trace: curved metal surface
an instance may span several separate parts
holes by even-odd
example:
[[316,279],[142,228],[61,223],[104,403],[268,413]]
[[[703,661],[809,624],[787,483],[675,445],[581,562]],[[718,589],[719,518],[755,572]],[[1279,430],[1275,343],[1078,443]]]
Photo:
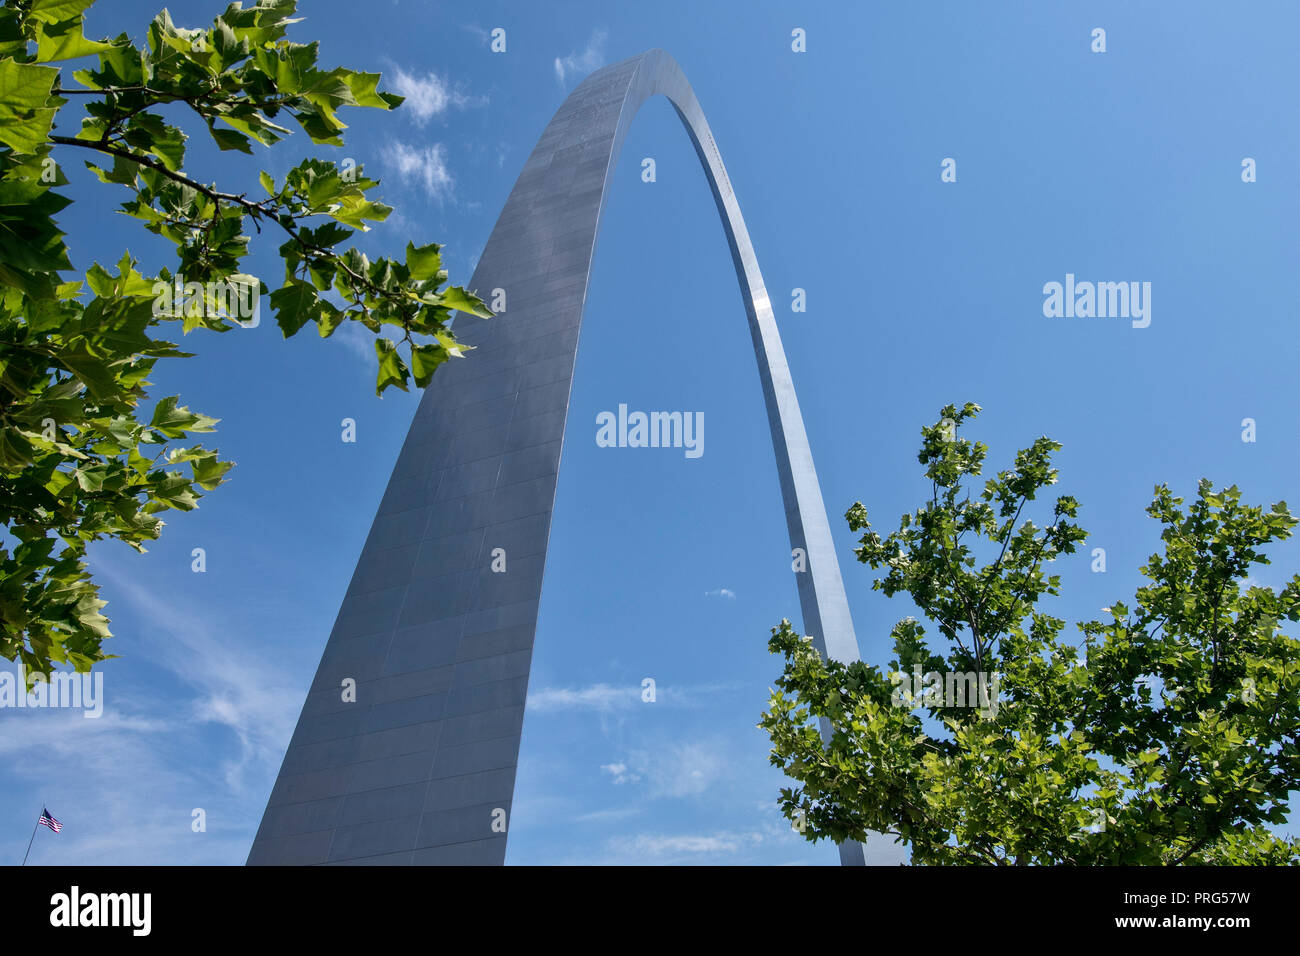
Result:
[[[460,316],[456,336],[477,349],[468,360],[443,366],[422,399],[337,619],[250,853],[248,863],[504,863],[506,832],[499,832],[510,811],[551,516],[588,277],[601,215],[625,135],[641,104],[654,95],[666,95],[681,117],[704,168],[726,231],[747,312],[775,451],[791,544],[807,553],[807,571],[796,574],[804,627],[825,655],[846,662],[858,659],[857,644],[805,429],[768,296],[734,191],[702,110],[677,63],[656,49],[593,73],[563,102],[524,165],[469,284],[484,297],[504,289],[507,309],[489,321]],[[862,864],[862,847],[857,843],[840,845],[842,863]],[[500,547],[507,556],[507,574],[491,572],[492,554]],[[348,677],[356,682],[356,702],[343,701],[340,687]]]

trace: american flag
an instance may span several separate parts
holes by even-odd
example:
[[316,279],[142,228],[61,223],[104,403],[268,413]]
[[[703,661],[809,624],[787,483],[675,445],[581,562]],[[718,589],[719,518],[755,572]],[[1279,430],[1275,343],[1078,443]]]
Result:
[[58,834],[64,825],[56,819],[52,817],[47,808],[44,808],[38,822],[38,825],[45,825],[53,831]]

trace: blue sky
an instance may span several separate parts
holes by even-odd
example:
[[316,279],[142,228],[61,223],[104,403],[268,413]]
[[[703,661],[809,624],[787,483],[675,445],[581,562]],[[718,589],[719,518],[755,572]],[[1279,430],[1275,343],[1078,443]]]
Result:
[[[985,409],[974,427],[996,468],[1042,433],[1061,441],[1061,489],[1080,498],[1088,547],[1059,565],[1065,594],[1051,609],[1073,622],[1132,594],[1159,530],[1143,512],[1157,481],[1189,496],[1202,475],[1266,504],[1292,495],[1296,470],[1295,210],[1299,207],[1296,36],[1300,13],[1283,2],[1250,5],[1127,3],[780,4],[772,1],[536,4],[305,0],[295,38],[321,40],[323,62],[382,72],[409,103],[396,113],[353,112],[348,147],[313,149],[302,136],[254,161],[197,148],[186,168],[233,191],[255,190],[258,167],[278,175],[308,153],[363,162],[397,212],[363,241],[367,250],[396,254],[408,242],[443,241],[454,281],[465,281],[524,160],[563,96],[591,69],[658,46],[674,55],[695,87],[727,165],[772,295],[837,542],[862,656],[887,663],[889,627],[912,608],[873,592],[841,515],[857,499],[884,530],[922,500],[918,432],[946,402],[978,401]],[[525,720],[507,862],[834,864],[835,850],[794,836],[774,808],[782,781],[755,726],[780,663],[765,651],[770,627],[799,613],[772,451],[742,305],[720,223],[689,141],[667,101],[651,101],[631,127],[603,223],[579,354]],[[32,863],[242,863],[418,396],[373,396],[373,354],[361,334],[285,341],[267,320],[255,329],[188,337],[196,358],[158,370],[155,390],[223,420],[214,443],[239,466],[192,514],[176,514],[145,557],[110,542],[91,549],[121,659],[105,664],[105,715],[5,710],[0,738],[0,857],[19,860],[43,801],[66,828],[38,834]],[[111,211],[125,196],[91,181],[67,156],[75,205],[62,216],[75,263],[116,262],[125,246],[152,270],[168,262],[164,245]],[[703,411],[706,454],[596,447],[595,414],[618,408]],[[1070,273],[1082,280],[1151,282],[1151,325],[1139,330],[1123,319],[1044,318],[1042,286]],[[91,11],[89,34],[143,33],[155,4],[105,0]],[[1256,579],[1277,587],[1296,567],[1297,546],[1284,544]],[[204,25],[224,4],[184,0],[169,5],[180,26]],[[271,237],[256,240],[249,271],[278,280]],[[506,28],[507,53],[489,52],[487,30]],[[1091,547],[1107,549],[1107,574],[1090,572]],[[340,442],[342,418],[357,420],[358,443]],[[641,182],[640,159],[656,159],[657,182]],[[807,312],[788,309],[793,288],[807,290]],[[793,28],[807,30],[807,53],[790,51]],[[190,571],[194,547],[207,550],[207,573]],[[957,182],[939,181],[944,158],[957,160]],[[1242,158],[1256,160],[1258,182],[1242,183]],[[658,701],[640,702],[644,677],[657,681]],[[1106,29],[1107,52],[1090,51],[1093,28]],[[191,832],[192,809],[206,810],[207,832]],[[1257,441],[1241,441],[1245,417],[1257,421]]]

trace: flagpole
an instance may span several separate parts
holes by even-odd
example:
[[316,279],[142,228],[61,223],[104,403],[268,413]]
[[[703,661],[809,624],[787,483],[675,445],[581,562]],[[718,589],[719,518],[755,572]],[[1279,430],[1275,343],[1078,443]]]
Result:
[[[20,866],[25,866],[26,861],[30,852],[31,847],[33,843],[36,832],[40,825],[38,815],[38,823],[34,826],[32,835],[29,841],[29,845],[25,854],[24,859]],[[42,814],[45,808],[42,804]]]

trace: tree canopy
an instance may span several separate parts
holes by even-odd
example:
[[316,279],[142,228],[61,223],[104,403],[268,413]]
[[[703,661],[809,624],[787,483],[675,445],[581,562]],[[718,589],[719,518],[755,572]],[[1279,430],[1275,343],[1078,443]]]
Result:
[[[1300,862],[1296,843],[1273,835],[1270,826],[1285,822],[1290,791],[1300,788],[1300,642],[1282,633],[1282,622],[1300,620],[1300,574],[1275,591],[1247,580],[1253,566],[1269,563],[1264,546],[1289,538],[1297,522],[1283,501],[1266,508],[1245,504],[1236,486],[1217,490],[1203,479],[1191,504],[1158,485],[1147,513],[1160,523],[1163,546],[1141,569],[1146,581],[1130,603],[1114,601],[1101,620],[1082,621],[1072,642],[1062,620],[1038,607],[1042,598],[1059,596],[1062,578],[1045,567],[1084,541],[1073,496],[1057,496],[1042,527],[1020,517],[1058,477],[1050,457],[1061,445],[1042,437],[1017,454],[1013,466],[979,482],[988,448],[959,434],[980,408],[945,406],[938,422],[922,429],[921,462],[930,498],[884,539],[873,529],[860,502],[845,517],[860,537],[857,558],[883,574],[872,586],[888,596],[907,594],[936,632],[909,616],[893,627],[894,657],[887,667],[825,660],[786,620],[773,630],[769,648],[786,662],[761,723],[773,743],[771,760],[799,785],[781,790],[781,810],[808,839],[863,840],[874,830],[907,844],[916,864],[1003,864],[1144,865]],[[829,741],[817,729],[822,717],[830,723]]]
[[[177,396],[150,398],[148,377],[158,362],[191,355],[153,334],[163,324],[223,332],[247,321],[264,292],[286,338],[311,323],[327,338],[345,321],[357,321],[376,336],[377,390],[426,386],[441,363],[462,353],[449,326],[453,311],[490,315],[479,298],[447,282],[438,244],[407,244],[403,258],[371,258],[347,242],[390,214],[363,169],[311,157],[277,179],[263,171],[257,182],[222,189],[186,175],[188,127],[218,149],[247,153],[282,142],[295,124],[314,144],[342,146],[345,106],[392,110],[402,98],[379,90],[380,74],[318,66],[318,44],[289,41],[296,0],[260,0],[248,8],[234,2],[205,29],[181,28],[164,9],[148,26],[140,47],[126,34],[95,41],[84,36],[84,14],[95,0],[6,0],[0,11],[0,523],[0,657],[21,660],[30,678],[63,664],[84,672],[103,659],[109,623],[84,558],[88,541],[118,539],[138,550],[160,534],[166,510],[186,511],[222,482],[232,464],[194,439],[214,429],[217,419],[189,410]],[[70,204],[63,164],[79,156],[96,179],[127,194],[119,210],[175,249],[175,268],[144,275],[128,251],[111,265],[75,266],[55,217]],[[274,287],[241,270],[252,239],[253,234],[280,234],[284,276]],[[91,65],[67,75],[59,63],[82,58]]]

